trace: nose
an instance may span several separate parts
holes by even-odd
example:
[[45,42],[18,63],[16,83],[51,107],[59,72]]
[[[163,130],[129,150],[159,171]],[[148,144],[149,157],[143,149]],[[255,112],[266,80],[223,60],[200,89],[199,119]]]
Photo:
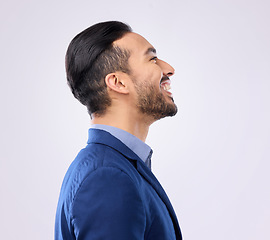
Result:
[[175,70],[171,65],[164,61],[159,59],[158,64],[162,70],[164,75],[168,76],[168,77],[172,76],[175,72]]

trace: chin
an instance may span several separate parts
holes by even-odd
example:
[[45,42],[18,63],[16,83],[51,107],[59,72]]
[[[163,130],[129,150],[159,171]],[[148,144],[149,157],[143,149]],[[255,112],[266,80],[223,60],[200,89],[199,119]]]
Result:
[[171,104],[166,104],[166,108],[159,112],[155,112],[157,113],[153,115],[155,120],[157,120],[167,117],[172,117],[176,115],[178,111],[178,110],[177,106],[173,103],[169,103]]

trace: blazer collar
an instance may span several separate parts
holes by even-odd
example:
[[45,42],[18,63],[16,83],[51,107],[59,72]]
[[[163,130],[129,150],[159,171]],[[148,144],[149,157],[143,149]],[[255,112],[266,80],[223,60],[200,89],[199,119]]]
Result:
[[109,146],[109,147],[113,148],[120,153],[129,159],[143,162],[135,153],[122,142],[118,139],[106,131],[103,130],[90,128],[89,131],[89,136],[87,144],[88,143],[97,143]]
[[141,159],[130,149],[126,145],[116,138],[109,133],[105,131],[97,129],[93,129],[89,128],[89,135],[88,144],[93,143],[97,143],[101,144],[106,145],[113,148],[121,154],[130,160],[133,160],[135,164],[134,165],[139,173],[148,181],[155,190],[164,203],[166,205],[172,219],[174,226],[177,240],[181,240],[182,239],[179,225],[175,213],[167,195],[162,187],[159,182],[151,171]]

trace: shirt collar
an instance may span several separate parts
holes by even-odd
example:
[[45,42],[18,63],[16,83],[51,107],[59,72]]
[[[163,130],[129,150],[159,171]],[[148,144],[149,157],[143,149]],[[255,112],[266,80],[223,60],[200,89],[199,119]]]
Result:
[[150,147],[145,143],[135,136],[123,130],[122,129],[107,125],[99,124],[93,124],[91,127],[91,128],[103,130],[108,132],[112,135],[118,139],[122,142],[129,148],[145,162],[152,151]]

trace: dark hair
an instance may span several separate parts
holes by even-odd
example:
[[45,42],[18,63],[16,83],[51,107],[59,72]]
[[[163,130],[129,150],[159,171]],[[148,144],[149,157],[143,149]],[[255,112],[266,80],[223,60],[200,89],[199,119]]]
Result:
[[106,109],[111,104],[111,100],[108,94],[105,79],[106,75],[113,72],[118,71],[129,73],[128,63],[129,53],[127,50],[114,46],[113,47],[113,42],[121,38],[125,34],[133,30],[127,25],[121,22],[115,21],[110,21],[108,22],[104,22],[93,25],[77,35],[71,42],[67,50],[66,57],[66,68],[67,80],[73,94],[81,103],[87,107],[89,114],[95,113],[98,115],[102,115]]

